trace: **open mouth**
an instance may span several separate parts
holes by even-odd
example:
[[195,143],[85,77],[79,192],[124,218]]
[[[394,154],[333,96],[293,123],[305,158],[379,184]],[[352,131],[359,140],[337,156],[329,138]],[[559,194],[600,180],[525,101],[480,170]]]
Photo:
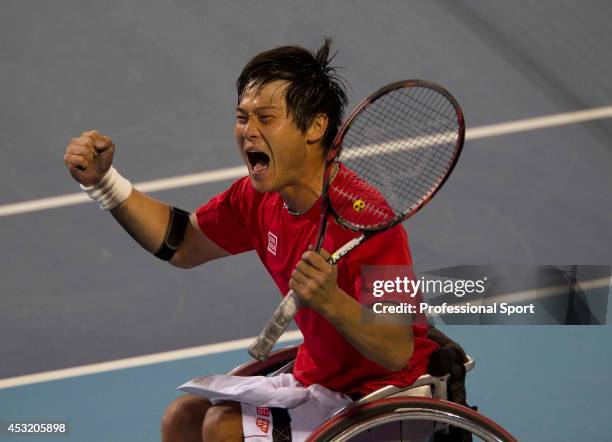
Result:
[[256,151],[247,151],[246,154],[250,167],[253,173],[261,173],[265,172],[268,168],[270,160],[268,155],[262,152]]

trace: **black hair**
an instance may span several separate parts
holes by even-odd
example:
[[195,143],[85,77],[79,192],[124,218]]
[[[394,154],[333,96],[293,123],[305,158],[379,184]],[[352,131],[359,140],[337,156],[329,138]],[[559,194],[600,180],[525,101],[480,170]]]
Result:
[[323,113],[328,116],[328,126],[321,141],[326,153],[331,147],[344,115],[344,109],[348,101],[344,81],[337,73],[338,68],[329,66],[336,54],[330,55],[331,38],[326,38],[320,49],[315,53],[299,46],[284,46],[263,52],[257,55],[246,64],[236,83],[239,104],[247,88],[253,87],[260,90],[268,84],[276,80],[284,80],[289,82],[285,94],[288,115],[292,116],[296,125],[302,132],[306,131],[318,114]]

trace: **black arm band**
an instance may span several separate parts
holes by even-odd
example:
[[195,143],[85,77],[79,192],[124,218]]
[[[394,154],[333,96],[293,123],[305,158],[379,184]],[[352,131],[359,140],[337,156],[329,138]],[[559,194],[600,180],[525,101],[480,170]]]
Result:
[[189,221],[190,213],[174,207],[171,207],[170,220],[164,241],[161,247],[154,255],[161,260],[167,261],[172,258],[180,246],[182,244]]

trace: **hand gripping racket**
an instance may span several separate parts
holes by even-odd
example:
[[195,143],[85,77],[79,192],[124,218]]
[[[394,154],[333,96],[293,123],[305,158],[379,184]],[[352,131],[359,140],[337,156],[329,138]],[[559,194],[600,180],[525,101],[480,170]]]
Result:
[[[334,264],[351,250],[377,233],[401,223],[428,203],[445,182],[455,166],[464,142],[465,128],[462,110],[450,93],[436,84],[420,80],[408,80],[393,83],[383,87],[361,102],[339,130],[327,159],[322,192],[322,208],[316,251],[320,251],[330,214],[340,224],[361,234],[334,252],[327,262]],[[281,303],[260,335],[248,349],[250,356],[264,361],[301,306],[297,295],[291,290]]]

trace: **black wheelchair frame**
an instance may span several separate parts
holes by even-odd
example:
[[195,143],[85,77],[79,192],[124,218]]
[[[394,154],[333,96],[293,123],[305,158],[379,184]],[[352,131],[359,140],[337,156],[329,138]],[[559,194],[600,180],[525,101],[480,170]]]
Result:
[[[307,440],[312,442],[373,441],[410,441],[404,422],[417,421],[432,421],[432,435],[429,440],[433,442],[462,442],[472,437],[460,439],[450,436],[449,430],[451,426],[459,428],[487,442],[517,442],[513,436],[493,421],[473,409],[447,400],[448,374],[440,376],[425,374],[409,387],[401,388],[389,385],[367,395],[339,411],[313,432]],[[299,345],[295,345],[273,352],[266,361],[250,361],[235,368],[227,374],[241,376],[266,375],[270,376],[291,372]],[[468,355],[465,367],[466,372],[474,368],[476,362]]]

